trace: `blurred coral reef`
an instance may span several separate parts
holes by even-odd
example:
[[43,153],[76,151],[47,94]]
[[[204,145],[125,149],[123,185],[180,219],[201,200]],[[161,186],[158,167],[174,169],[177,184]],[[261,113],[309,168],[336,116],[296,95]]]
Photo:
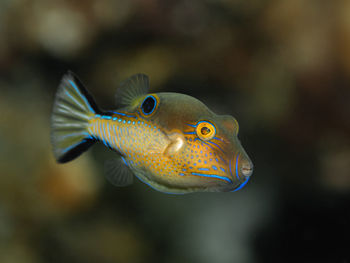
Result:
[[[350,262],[348,250],[350,231],[350,3],[346,0],[322,1],[282,0],[278,1],[208,0],[201,1],[119,0],[1,0],[0,8],[0,263],[57,262],[170,262],[224,262],[324,262],[341,263]],[[99,144],[70,164],[57,165],[52,156],[49,131],[51,109],[55,91],[61,77],[68,69],[80,76],[100,105],[106,108],[114,108],[114,92],[121,81],[133,74],[141,72],[149,75],[152,91],[168,91],[185,93],[200,99],[216,112],[235,116],[240,124],[240,138],[256,167],[251,182],[242,190],[236,193],[175,196],[161,194],[138,182],[128,188],[116,188],[107,183],[103,176],[103,162],[114,155]]]

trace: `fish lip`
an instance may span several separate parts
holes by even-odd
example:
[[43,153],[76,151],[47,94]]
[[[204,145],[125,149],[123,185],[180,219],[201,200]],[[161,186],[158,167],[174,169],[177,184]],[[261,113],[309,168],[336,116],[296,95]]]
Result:
[[241,169],[242,174],[246,177],[250,177],[251,176],[253,172],[253,168],[251,166],[249,167],[244,167],[244,165]]
[[254,168],[252,161],[248,158],[242,163],[242,165],[240,170],[242,174],[246,179],[246,177],[250,177],[252,175]]

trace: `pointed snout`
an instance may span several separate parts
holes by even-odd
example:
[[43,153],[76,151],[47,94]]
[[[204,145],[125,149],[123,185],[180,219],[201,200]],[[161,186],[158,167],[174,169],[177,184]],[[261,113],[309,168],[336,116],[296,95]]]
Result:
[[242,175],[246,177],[248,177],[252,175],[253,171],[253,166],[252,162],[248,159],[244,158],[244,159],[242,158],[240,170]]
[[252,175],[253,171],[253,164],[243,149],[241,152],[236,155],[235,154],[235,158],[231,160],[232,164],[230,163],[230,168],[232,179],[237,179],[242,182],[243,180],[243,182]]

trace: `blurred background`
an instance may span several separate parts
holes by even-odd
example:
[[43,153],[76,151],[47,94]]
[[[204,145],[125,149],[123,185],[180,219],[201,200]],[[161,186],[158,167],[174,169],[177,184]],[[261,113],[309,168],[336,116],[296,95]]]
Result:
[[[84,262],[121,263],[161,262],[228,263],[315,262],[350,263],[350,2],[346,0],[323,1],[283,0],[178,0],[71,0],[0,0],[0,263]],[[236,193],[204,193],[179,196],[159,193],[138,181],[130,187],[117,188],[105,181],[102,166],[112,153],[102,145],[97,145],[72,163],[61,165],[55,164],[49,139],[50,115],[55,92],[61,77],[68,70],[72,70],[84,81],[99,105],[107,109],[114,108],[114,95],[119,83],[136,72],[149,74],[152,92],[168,91],[184,93],[200,99],[216,113],[233,115],[240,123],[240,139],[255,166],[254,174],[246,187]]]

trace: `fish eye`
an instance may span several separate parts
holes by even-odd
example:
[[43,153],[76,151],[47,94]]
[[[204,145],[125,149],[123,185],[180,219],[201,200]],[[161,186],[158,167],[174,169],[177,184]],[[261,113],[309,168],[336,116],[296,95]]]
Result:
[[197,123],[196,131],[197,135],[201,140],[206,141],[210,140],[211,139],[215,136],[216,132],[215,126],[209,122],[205,121],[201,121]]
[[153,95],[148,95],[143,101],[141,105],[141,110],[143,114],[144,115],[149,116],[153,114],[158,104],[158,99]]

